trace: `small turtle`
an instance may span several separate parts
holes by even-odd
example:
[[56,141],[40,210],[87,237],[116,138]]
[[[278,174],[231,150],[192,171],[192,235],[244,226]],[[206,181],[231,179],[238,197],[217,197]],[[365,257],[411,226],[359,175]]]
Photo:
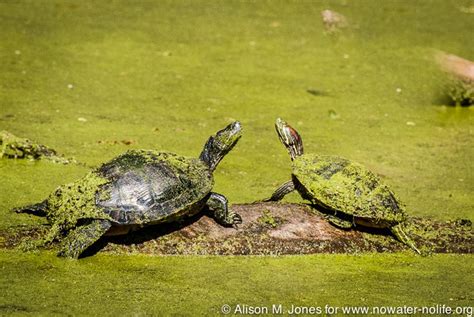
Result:
[[406,219],[404,209],[388,186],[382,183],[379,177],[361,165],[341,157],[310,154],[303,154],[303,147],[302,140],[297,131],[280,118],[277,118],[275,127],[280,140],[288,150],[292,161],[292,179],[279,187],[267,201],[279,201],[287,194],[296,189],[303,198],[329,212],[327,216],[328,221],[338,227],[347,229],[357,225],[375,228],[389,228],[397,239],[419,253],[415,245],[403,230],[402,226]]
[[213,180],[212,173],[220,161],[234,146],[241,136],[241,124],[236,121],[209,138],[199,158],[188,158],[172,153],[149,150],[130,150],[102,165],[74,183],[61,186],[41,203],[16,209],[17,212],[24,212],[46,216],[52,226],[42,244],[57,240],[64,240],[58,255],[77,259],[83,252],[103,235],[111,235],[124,234],[147,225],[176,221],[185,217],[194,215],[207,206],[218,223],[230,226],[241,223],[241,216],[228,210],[227,199],[222,195],[212,192]]

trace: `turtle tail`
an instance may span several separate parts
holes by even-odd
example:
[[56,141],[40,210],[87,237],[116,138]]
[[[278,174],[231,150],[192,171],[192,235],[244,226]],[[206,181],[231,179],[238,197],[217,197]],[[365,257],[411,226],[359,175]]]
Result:
[[16,212],[17,213],[25,213],[43,217],[47,216],[47,202],[45,199],[45,201],[35,204],[25,206],[16,208],[15,207],[12,211]]
[[391,231],[398,240],[406,245],[412,249],[418,254],[422,254],[411,239],[407,236],[402,227],[402,223],[400,223],[390,228]]

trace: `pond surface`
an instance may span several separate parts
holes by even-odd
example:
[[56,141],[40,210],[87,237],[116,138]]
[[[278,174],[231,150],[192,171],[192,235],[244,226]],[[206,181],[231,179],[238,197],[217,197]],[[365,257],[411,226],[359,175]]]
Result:
[[[442,92],[446,79],[433,62],[434,50],[441,50],[473,60],[474,10],[470,1],[343,1],[281,2],[158,1],[128,2],[9,1],[0,3],[0,128],[47,145],[90,166],[0,160],[0,230],[40,225],[44,220],[8,212],[12,207],[40,201],[59,185],[79,178],[91,168],[131,148],[167,150],[190,156],[198,156],[207,138],[233,120],[241,120],[245,136],[215,171],[215,191],[225,194],[231,203],[251,202],[267,196],[290,176],[290,159],[274,132],[274,120],[281,116],[301,133],[306,152],[340,155],[359,162],[382,176],[404,202],[410,215],[442,219],[473,218],[474,107],[449,107]],[[421,259],[414,255],[312,256],[273,258],[168,258],[101,254],[78,262],[63,261],[46,252],[31,255],[15,251],[1,251],[0,259],[2,268],[0,306],[6,313],[64,314],[104,313],[104,306],[138,315],[161,312],[218,313],[220,304],[257,303],[331,304],[378,305],[428,304],[467,305],[473,303],[472,256],[437,256]],[[348,27],[336,34],[326,34],[321,19],[321,10],[332,9],[346,16]],[[299,195],[290,194],[285,201],[301,202]]]

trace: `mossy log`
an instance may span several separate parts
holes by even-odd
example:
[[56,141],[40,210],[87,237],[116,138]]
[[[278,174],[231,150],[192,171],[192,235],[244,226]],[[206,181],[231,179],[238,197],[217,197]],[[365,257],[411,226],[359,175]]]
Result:
[[449,74],[450,81],[447,86],[447,92],[450,98],[454,101],[456,105],[461,105],[468,106],[474,104],[474,62],[455,55],[445,53],[441,51],[437,51],[435,57],[437,62],[443,71]]
[[55,150],[47,146],[35,142],[29,139],[16,136],[7,131],[0,131],[0,158],[15,159],[21,159],[38,160],[42,159],[51,161],[57,163],[65,164],[74,163],[78,163],[74,158],[66,158],[57,154]]
[[[269,202],[263,203],[232,205],[232,209],[243,217],[243,223],[237,228],[225,228],[216,223],[213,219],[204,214],[189,219],[181,223],[150,226],[124,236],[102,238],[88,253],[103,252],[122,253],[137,253],[163,255],[269,255],[296,254],[335,253],[392,252],[406,251],[410,252],[408,248],[393,237],[388,230],[375,230],[359,227],[349,230],[338,229],[327,222],[322,213],[307,205]],[[473,230],[471,220],[440,221],[429,219],[411,218],[406,230],[421,250],[436,253],[472,253],[474,242]],[[44,234],[47,228],[0,232],[0,245],[8,248],[15,247],[25,237],[37,238]]]

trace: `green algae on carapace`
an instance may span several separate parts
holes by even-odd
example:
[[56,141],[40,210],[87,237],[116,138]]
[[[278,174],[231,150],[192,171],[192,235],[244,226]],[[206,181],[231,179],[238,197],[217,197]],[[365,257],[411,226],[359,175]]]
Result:
[[189,169],[189,159],[173,153],[167,152],[162,152],[154,150],[131,150],[113,159],[107,164],[115,168],[119,169],[138,168],[142,168],[148,164],[152,164],[160,161],[164,161],[168,162],[174,169],[189,170],[189,172],[193,173],[193,169]]
[[25,212],[40,215],[45,215],[51,224],[51,228],[43,242],[47,243],[57,240],[64,242],[59,255],[73,258],[77,258],[103,235],[125,234],[143,226],[165,222],[172,222],[178,219],[196,214],[206,205],[216,220],[223,225],[231,226],[241,222],[241,216],[228,210],[226,197],[211,191],[214,183],[212,173],[224,156],[234,147],[241,135],[241,127],[239,122],[233,122],[208,139],[199,159],[183,157],[173,153],[161,152],[150,150],[131,150],[104,164],[76,182],[60,187],[41,203],[16,209],[17,212]]
[[26,138],[18,137],[7,131],[0,131],[0,158],[21,159],[37,160],[42,159],[49,160],[53,162],[66,164],[71,163],[76,163],[75,159],[67,159],[57,155],[55,150]]
[[299,182],[305,198],[320,206],[334,210],[342,211],[350,215],[356,215],[361,218],[373,219],[374,226],[384,227],[396,224],[405,220],[405,216],[395,195],[386,185],[382,184],[377,176],[359,164],[340,157],[322,155],[304,154],[292,162],[294,182]]
[[110,197],[110,192],[101,190],[103,186],[111,181],[100,175],[95,170],[75,182],[58,187],[39,207],[43,208],[48,220],[52,225],[44,242],[51,242],[60,238],[62,233],[69,231],[76,226],[80,220],[97,219],[112,220],[112,218],[103,211],[96,203],[96,199],[105,199]]
[[295,190],[299,192],[303,198],[308,200],[327,211],[327,220],[336,226],[345,229],[349,229],[357,225],[374,228],[388,228],[398,240],[420,253],[414,243],[405,233],[403,227],[406,217],[403,205],[399,202],[390,188],[381,182],[380,178],[360,164],[351,161],[337,156],[330,156],[310,154],[303,154],[303,144],[302,139],[298,132],[279,117],[275,124],[276,131],[281,142],[287,149],[292,161],[292,179],[279,187],[267,201],[279,201],[287,194]]

